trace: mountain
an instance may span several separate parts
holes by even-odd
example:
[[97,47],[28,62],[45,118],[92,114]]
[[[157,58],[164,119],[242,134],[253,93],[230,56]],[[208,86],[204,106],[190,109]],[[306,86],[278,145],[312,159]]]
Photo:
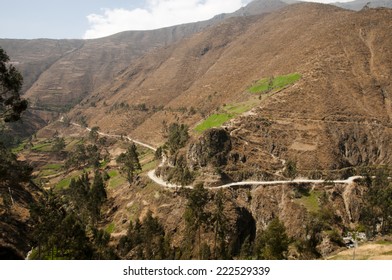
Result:
[[[390,151],[392,140],[392,85],[390,81],[392,65],[392,37],[391,8],[363,9],[357,12],[330,5],[299,3],[282,7],[267,14],[216,18],[214,24],[198,28],[188,25],[147,32],[127,32],[101,39],[85,41],[67,41],[63,50],[52,40],[39,42],[49,44],[50,56],[29,50],[29,60],[46,66],[47,70],[39,74],[25,95],[41,113],[54,111],[68,119],[91,127],[99,126],[102,133],[124,134],[158,147],[164,143],[168,124],[175,122],[190,125],[191,142],[178,152],[185,157],[183,164],[195,173],[198,181],[210,186],[245,180],[265,180],[292,177],[286,173],[289,165],[295,175],[311,178],[340,178],[359,173],[361,169],[390,165],[392,161]],[[233,222],[242,244],[248,233],[240,230],[263,230],[272,217],[279,216],[287,226],[291,235],[306,235],[302,224],[308,213],[297,202],[291,184],[283,187],[255,189],[246,194],[240,190],[228,190],[234,201],[229,204],[240,223]],[[149,210],[144,206],[152,204],[179,241],[183,228],[179,228],[186,200],[166,191],[164,200],[153,186],[144,187],[142,181],[138,186],[112,190],[113,207],[107,211],[125,231],[130,209],[139,209],[130,202],[140,205],[141,212],[132,212],[134,218]],[[337,187],[321,188],[316,192],[329,191],[329,203],[338,210],[345,226],[358,220],[362,189]],[[66,129],[58,122],[54,122],[38,132],[37,139],[52,137],[57,130]],[[199,125],[208,126],[214,119],[223,118],[220,129],[202,131]],[[177,159],[175,154],[162,169],[161,176],[166,177],[165,168],[170,169]],[[23,67],[23,55],[11,57]],[[256,90],[263,83],[267,90]],[[293,81],[274,86],[293,77]],[[69,112],[63,112],[63,106],[68,106]]]
[[279,1],[258,0],[232,14],[223,14],[206,21],[187,24],[149,31],[127,31],[104,38],[92,40],[50,40],[46,39],[30,40],[22,40],[0,39],[0,44],[9,55],[24,77],[25,98],[30,100],[30,110],[41,119],[40,123],[51,121],[61,113],[65,112],[81,102],[86,96],[91,95],[102,86],[110,83],[137,58],[157,48],[163,48],[191,35],[199,32],[207,27],[212,26],[228,18],[253,14],[260,14],[278,9],[286,4]]
[[[162,122],[168,123],[179,120],[193,126],[226,105],[236,105],[252,97],[246,90],[256,81],[266,77],[278,76],[298,72],[303,77],[296,85],[264,99],[258,105],[256,120],[251,116],[244,117],[243,124],[253,125],[260,116],[269,119],[273,124],[268,138],[256,139],[255,131],[249,130],[250,143],[263,143],[266,152],[288,159],[297,159],[304,170],[316,165],[321,169],[337,169],[351,165],[388,163],[392,160],[387,152],[389,148],[389,121],[391,117],[390,98],[391,87],[389,79],[390,75],[391,52],[388,47],[391,42],[390,20],[391,10],[387,9],[354,12],[327,5],[306,3],[292,5],[268,15],[242,18],[231,18],[202,32],[162,49],[158,49],[136,60],[111,84],[76,106],[70,115],[72,119],[85,118],[90,126],[98,125],[102,130],[128,134],[156,145],[162,143]],[[237,131],[246,133],[244,128]]]
[[370,8],[374,8],[383,7],[392,8],[392,2],[388,0],[356,0],[354,1],[342,3],[338,2],[332,4],[343,8],[344,8],[353,10],[358,11],[362,9],[366,6]]
[[[208,27],[218,25],[225,20],[231,20],[237,16],[228,14],[215,17],[208,21],[188,24],[150,31],[133,31],[123,32],[109,37],[93,40],[52,40],[48,39],[22,40],[0,39],[0,45],[12,59],[12,63],[20,70],[24,78],[24,97],[29,99],[30,103],[29,111],[25,113],[23,123],[12,124],[13,134],[22,137],[31,135],[54,120],[61,114],[81,103],[90,105],[105,115],[105,110],[99,110],[101,102],[97,101],[98,106],[94,105],[95,96],[102,95],[101,89],[111,88],[112,83],[120,80],[125,74],[129,75],[130,67],[141,62],[143,57],[151,52],[158,53],[174,44],[202,31]],[[0,250],[0,259],[7,258],[24,258],[31,247],[31,221],[29,213],[30,205],[36,203],[36,198],[42,196],[41,192],[34,183],[14,187],[15,194],[9,188],[1,187],[0,220],[1,227]],[[245,21],[245,15],[257,13],[258,8],[270,11],[277,7],[282,7],[277,1],[258,1],[262,3],[269,3],[273,6],[269,9],[264,5],[253,7],[251,12],[243,8],[241,12]],[[10,138],[2,132],[1,139]],[[4,163],[6,170],[13,167]],[[260,9],[259,13],[265,12]]]

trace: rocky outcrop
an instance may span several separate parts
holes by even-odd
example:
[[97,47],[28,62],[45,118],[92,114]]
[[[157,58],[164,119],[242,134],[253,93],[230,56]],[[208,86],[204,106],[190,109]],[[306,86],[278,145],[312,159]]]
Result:
[[216,167],[222,166],[227,164],[228,160],[228,156],[232,146],[230,135],[225,129],[219,128],[208,130],[196,141],[190,145],[188,151],[187,156],[188,162],[190,166],[193,170],[211,165],[211,166]]

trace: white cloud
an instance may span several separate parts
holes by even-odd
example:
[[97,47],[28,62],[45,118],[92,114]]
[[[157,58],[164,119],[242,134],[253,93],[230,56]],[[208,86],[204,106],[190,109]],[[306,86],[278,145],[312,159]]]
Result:
[[[90,26],[84,35],[84,39],[89,39],[102,37],[128,30],[148,30],[177,25],[184,23],[200,21],[209,19],[218,14],[234,12],[253,0],[145,0],[145,7],[129,10],[121,8],[115,9],[103,9],[103,14],[91,14],[87,16],[88,21]],[[302,0],[308,2],[318,2],[322,3],[341,2],[348,2],[354,0]]]
[[252,0],[146,0],[146,7],[132,10],[121,9],[104,9],[102,14],[91,14],[87,16],[90,26],[84,35],[85,39],[97,38],[107,36],[119,32],[127,30],[147,30],[176,25],[188,22],[193,22],[210,19],[215,15],[223,13],[228,13],[233,12],[251,1]]

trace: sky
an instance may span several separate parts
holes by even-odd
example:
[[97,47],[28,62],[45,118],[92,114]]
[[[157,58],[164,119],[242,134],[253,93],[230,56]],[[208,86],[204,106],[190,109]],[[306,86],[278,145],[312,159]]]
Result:
[[[1,5],[0,18],[0,38],[29,39],[42,38],[65,39],[89,39],[102,37],[128,30],[147,30],[176,25],[184,23],[206,20],[218,14],[234,12],[252,0],[0,0]],[[338,0],[305,0],[309,2],[321,2],[326,3],[334,2]],[[341,0],[338,2],[348,2],[353,0]]]

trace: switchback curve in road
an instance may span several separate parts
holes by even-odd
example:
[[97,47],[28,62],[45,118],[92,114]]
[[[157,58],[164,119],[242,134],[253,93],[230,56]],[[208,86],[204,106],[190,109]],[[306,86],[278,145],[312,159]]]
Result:
[[[219,189],[230,188],[238,186],[247,186],[245,185],[262,186],[278,185],[287,184],[299,184],[303,183],[314,184],[323,184],[327,183],[344,184],[352,184],[355,180],[363,178],[362,176],[353,176],[343,180],[335,180],[327,181],[323,180],[301,179],[288,180],[266,181],[247,181],[235,182],[214,187],[206,187],[212,189]],[[156,169],[148,171],[148,176],[152,181],[161,186],[167,188],[171,189],[175,189],[184,188],[193,189],[193,186],[182,186],[178,185],[168,182],[164,181],[161,177],[156,176]],[[131,138],[127,136],[122,136],[126,139],[139,145],[147,148],[155,152],[157,149],[150,145],[137,140]],[[121,138],[121,135],[110,134],[98,132],[99,135],[108,137]],[[76,123],[71,122],[71,124],[75,126],[82,127],[82,126]],[[91,131],[91,128],[86,127],[86,131]],[[60,121],[63,122],[62,118]]]

